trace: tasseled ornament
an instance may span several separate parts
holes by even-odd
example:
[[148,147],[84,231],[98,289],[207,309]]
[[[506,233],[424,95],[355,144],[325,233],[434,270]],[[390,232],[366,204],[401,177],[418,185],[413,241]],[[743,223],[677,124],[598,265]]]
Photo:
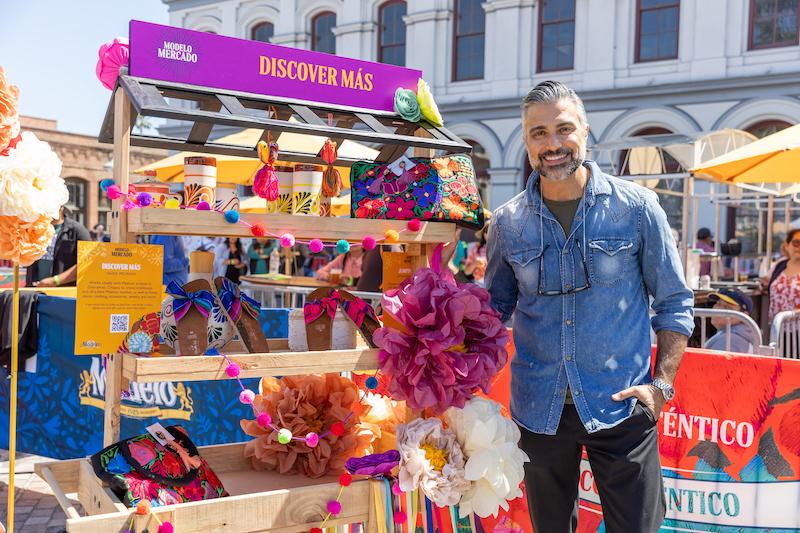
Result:
[[278,144],[274,142],[268,143],[264,141],[260,141],[257,146],[259,157],[263,165],[255,174],[253,185],[253,190],[259,197],[264,198],[269,202],[276,201],[279,196],[279,181],[274,169],[274,164],[278,155]]
[[327,138],[323,146],[320,154],[321,158],[328,166],[324,172],[321,190],[322,196],[329,198],[334,198],[339,196],[343,188],[342,178],[338,170],[332,165],[338,158],[337,142]]

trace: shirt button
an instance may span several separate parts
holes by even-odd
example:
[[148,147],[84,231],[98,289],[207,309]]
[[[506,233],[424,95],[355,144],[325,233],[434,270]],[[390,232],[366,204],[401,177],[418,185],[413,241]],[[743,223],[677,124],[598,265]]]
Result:
[[572,287],[571,284],[566,284],[565,286],[565,290],[570,291]]
[[575,396],[579,396],[581,395],[581,391],[579,390],[573,390],[572,393]]
[[566,355],[566,358],[565,356],[566,361],[572,361],[572,356],[570,355]]
[[569,319],[568,318],[565,322],[565,324],[569,326],[570,325],[572,324],[572,321]]

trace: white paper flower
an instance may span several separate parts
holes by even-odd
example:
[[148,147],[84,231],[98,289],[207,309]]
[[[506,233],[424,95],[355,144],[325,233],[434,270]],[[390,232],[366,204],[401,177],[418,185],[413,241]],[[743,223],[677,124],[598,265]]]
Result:
[[466,490],[470,489],[470,483],[465,479],[464,456],[453,432],[444,428],[441,421],[437,418],[416,419],[408,424],[397,426],[397,441],[400,454],[400,487],[405,493],[419,488],[432,501],[438,506],[449,506],[457,504]]
[[26,222],[33,222],[43,215],[53,219],[58,219],[60,207],[68,201],[69,195],[64,181],[60,176],[62,164],[59,158],[46,142],[40,141],[32,132],[24,132],[21,139],[15,148],[10,149],[7,157],[0,157],[0,216],[16,216]]
[[467,458],[465,469],[465,478],[473,483],[470,488],[464,495],[459,505],[461,518],[473,513],[483,518],[491,515],[496,517],[500,507],[508,511],[508,501],[522,496],[520,485],[524,477],[523,465],[530,459],[518,446],[520,432],[515,423],[502,415],[500,405],[494,401],[475,397],[462,408],[450,408],[445,414],[445,421],[450,429],[457,435],[458,442]]

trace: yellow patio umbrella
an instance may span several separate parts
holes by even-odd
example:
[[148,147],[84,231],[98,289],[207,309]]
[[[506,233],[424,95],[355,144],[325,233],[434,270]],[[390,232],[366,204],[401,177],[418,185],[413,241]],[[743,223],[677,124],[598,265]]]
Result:
[[[215,155],[217,162],[217,182],[251,185],[256,172],[262,164],[257,157],[252,158],[226,155]],[[137,169],[136,174],[155,169],[157,180],[164,182],[180,182],[184,180],[183,169],[184,157],[208,155],[194,152],[181,152]],[[282,132],[277,139],[280,150],[316,155],[328,137]],[[341,157],[368,160],[373,160],[378,156],[378,151],[356,142],[345,140],[339,147],[338,152]],[[247,129],[240,132],[217,139],[216,143],[237,146],[255,147],[263,132],[257,129]],[[350,167],[338,167],[345,189],[350,187]]]
[[[240,202],[240,213],[266,213],[266,200],[257,196],[255,197],[247,197]],[[331,202],[331,211],[333,216],[348,216],[350,212],[351,200],[350,193],[339,197],[333,198]]]
[[710,160],[690,171],[695,176],[728,183],[775,183],[800,182],[800,125],[795,125]]

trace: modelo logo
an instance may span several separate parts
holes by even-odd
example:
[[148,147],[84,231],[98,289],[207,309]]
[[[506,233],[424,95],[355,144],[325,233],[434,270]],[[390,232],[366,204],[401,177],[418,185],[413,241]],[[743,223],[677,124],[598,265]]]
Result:
[[[186,386],[182,383],[162,382],[154,383],[141,383],[131,382],[128,390],[122,393],[123,401],[121,408],[121,413],[129,417],[142,418],[156,417],[160,419],[175,419],[190,420],[193,412],[193,401],[191,397],[191,388]],[[80,375],[79,399],[81,404],[103,409],[105,401],[105,372],[99,357],[92,357],[91,369],[82,371]]]
[[197,63],[198,59],[197,54],[193,52],[193,46],[188,44],[170,41],[163,41],[163,46],[156,51],[159,58],[190,63]]

